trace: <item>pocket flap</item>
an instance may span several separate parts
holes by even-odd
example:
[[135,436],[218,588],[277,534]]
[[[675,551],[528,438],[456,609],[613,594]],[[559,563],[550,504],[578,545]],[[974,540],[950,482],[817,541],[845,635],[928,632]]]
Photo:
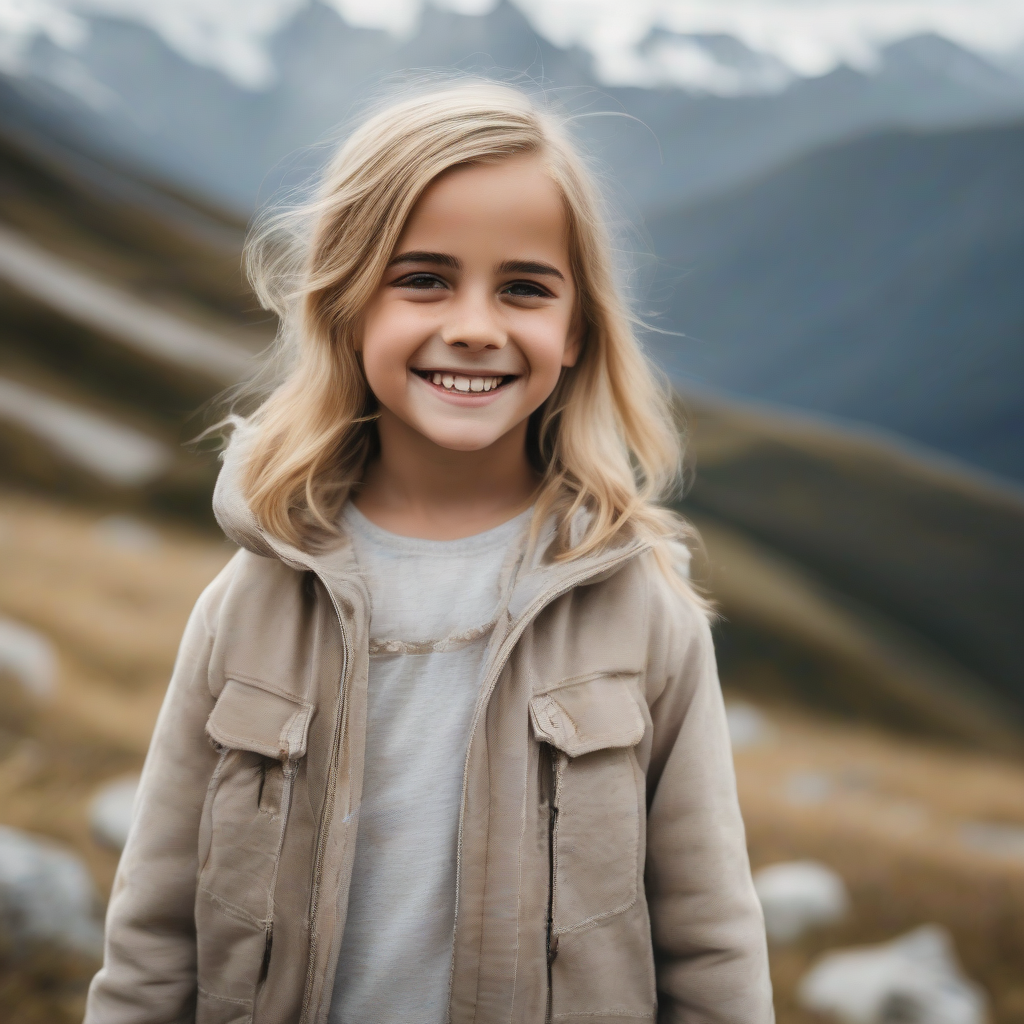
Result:
[[267,757],[282,760],[297,759],[305,755],[312,706],[248,682],[229,677],[207,721],[206,731],[212,740],[226,747],[255,752]]
[[531,721],[537,738],[554,746],[572,758],[598,749],[630,747],[638,743],[644,734],[644,721],[637,702],[625,680],[614,676],[600,676],[533,697],[530,702]]

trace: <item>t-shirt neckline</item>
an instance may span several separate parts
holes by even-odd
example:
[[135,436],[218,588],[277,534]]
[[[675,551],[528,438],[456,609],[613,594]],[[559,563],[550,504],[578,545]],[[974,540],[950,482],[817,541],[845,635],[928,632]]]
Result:
[[350,501],[344,506],[343,515],[349,528],[374,544],[393,550],[422,554],[448,554],[454,552],[480,551],[507,545],[527,526],[534,509],[533,505],[510,519],[485,531],[462,538],[441,540],[413,537],[393,533],[372,522]]

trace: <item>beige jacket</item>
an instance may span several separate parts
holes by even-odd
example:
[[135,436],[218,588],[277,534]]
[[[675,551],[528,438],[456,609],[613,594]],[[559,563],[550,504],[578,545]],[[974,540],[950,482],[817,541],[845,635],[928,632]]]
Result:
[[[711,637],[702,613],[666,583],[641,545],[633,543],[565,565],[536,556],[519,568],[507,609],[494,631],[474,719],[464,771],[450,1011],[451,1024],[541,1024],[546,1021],[613,1024],[628,1020],[770,1024],[773,1015],[762,914],[752,886]],[[217,490],[216,510],[227,535],[244,547],[201,597],[190,619],[142,776],[132,830],[120,864],[108,911],[105,962],[90,989],[86,1024],[320,1024],[326,1020],[346,908],[360,806],[368,662],[368,597],[346,542],[319,556],[305,555],[262,534],[240,496],[230,451]]]

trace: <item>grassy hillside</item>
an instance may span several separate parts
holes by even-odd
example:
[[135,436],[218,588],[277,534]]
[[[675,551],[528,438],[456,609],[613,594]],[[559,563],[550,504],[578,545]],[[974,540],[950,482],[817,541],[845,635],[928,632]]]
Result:
[[[0,416],[0,447],[5,481],[113,508],[148,508],[189,518],[209,518],[208,499],[215,472],[215,463],[180,447],[204,425],[204,406],[233,378],[207,368],[202,359],[169,357],[151,346],[152,322],[182,334],[243,355],[267,344],[273,335],[243,282],[239,262],[244,227],[230,218],[128,176],[120,171],[9,125],[0,132],[0,225],[3,231],[0,267],[0,379],[167,447],[169,468],[139,486],[127,487],[84,468],[10,416]],[[89,314],[90,289],[114,308]],[[84,313],[73,302],[76,289],[85,292]]]
[[[1024,620],[1024,497],[1011,489],[999,488],[878,436],[834,429],[807,417],[689,396],[695,478],[682,510],[733,530],[799,568],[830,604],[858,622],[884,646],[904,651],[899,657],[925,675],[946,680],[945,691],[984,700],[995,717],[1024,726],[1024,654],[1020,642],[1020,625]],[[881,677],[871,668],[863,683],[873,689]]]

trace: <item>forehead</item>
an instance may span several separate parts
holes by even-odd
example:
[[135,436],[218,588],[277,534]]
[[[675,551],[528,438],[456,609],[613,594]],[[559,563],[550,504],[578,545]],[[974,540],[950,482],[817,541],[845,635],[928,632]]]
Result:
[[[431,183],[417,202],[405,226],[399,246],[436,249],[439,244],[485,245],[489,248],[512,246],[543,250],[550,259],[557,251],[565,259],[566,241],[566,219],[562,195],[540,155],[528,154],[508,158],[494,163],[463,165],[446,171]],[[427,238],[435,239],[428,247]]]

